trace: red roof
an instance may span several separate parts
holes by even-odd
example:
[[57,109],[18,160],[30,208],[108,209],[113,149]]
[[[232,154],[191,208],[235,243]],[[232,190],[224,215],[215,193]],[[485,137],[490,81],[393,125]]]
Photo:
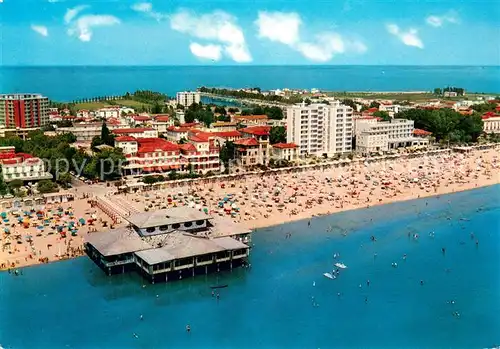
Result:
[[125,142],[136,141],[136,139],[134,137],[130,136],[121,136],[116,138],[115,137],[115,141],[120,142]]
[[183,127],[169,126],[167,129],[168,131],[181,133],[182,132],[187,132],[192,128],[188,127]]
[[231,131],[225,131],[215,132],[214,134],[219,137],[225,138],[236,137],[241,137],[241,133],[239,131],[235,130]]
[[180,127],[189,127],[191,128],[199,125],[199,123],[195,122],[191,122],[193,123],[188,123],[180,124]]
[[188,151],[196,151],[196,147],[192,144],[191,143],[187,143],[185,144],[180,144],[179,146],[181,150]]
[[485,120],[490,118],[499,117],[500,117],[500,114],[497,114],[493,112],[486,112],[482,115],[482,119]]
[[240,132],[254,135],[259,136],[268,136],[271,128],[271,126],[251,126],[253,127],[249,127],[241,129]]
[[203,136],[193,135],[189,135],[188,138],[191,141],[199,143],[207,142],[209,141],[208,138],[207,138]]
[[365,111],[369,113],[373,113],[379,110],[377,109],[379,108],[374,107],[370,108]]
[[259,145],[258,141],[254,138],[242,138],[244,139],[237,140],[233,143],[236,145],[247,146],[257,146]]
[[414,129],[414,135],[419,136],[428,136],[432,134],[431,132],[425,130],[419,129]]
[[148,121],[152,119],[148,116],[136,115],[138,116],[133,116],[133,119],[136,121]]
[[170,118],[168,115],[158,115],[155,117],[155,121],[160,122],[168,122]]
[[138,153],[147,153],[159,151],[177,151],[180,149],[178,145],[161,138],[137,138],[139,145]]
[[274,148],[285,149],[291,149],[299,147],[296,144],[292,143],[278,143],[273,145]]
[[154,129],[150,128],[125,128],[121,129],[116,129],[112,131],[113,133],[118,134],[124,134],[139,133],[143,133],[146,131],[154,131]]

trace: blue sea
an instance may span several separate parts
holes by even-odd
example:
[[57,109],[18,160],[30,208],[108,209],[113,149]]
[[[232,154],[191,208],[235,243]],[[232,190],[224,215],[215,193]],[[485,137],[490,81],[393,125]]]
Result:
[[71,101],[76,99],[100,96],[119,95],[141,89],[146,89],[162,92],[173,97],[177,91],[192,90],[202,86],[234,88],[251,87],[260,87],[265,90],[280,88],[310,89],[315,88],[332,91],[430,91],[437,87],[455,86],[464,88],[468,91],[492,93],[500,93],[500,66],[318,66],[138,66],[105,66],[27,67],[5,67],[0,67],[0,93],[33,92],[41,93],[56,101]]
[[[6,348],[278,348],[482,348],[500,344],[500,262],[500,185],[450,195],[387,205],[313,218],[309,228],[306,220],[255,231],[250,269],[238,269],[176,282],[143,286],[142,278],[135,273],[108,277],[85,257],[74,260],[27,268],[22,276],[0,273],[0,345]],[[325,278],[322,273],[332,271],[335,253],[341,254],[338,260],[348,265],[335,280]],[[209,285],[228,284],[228,288],[220,289],[220,301],[212,297]],[[416,233],[420,234],[418,241],[408,237]],[[191,334],[184,331],[187,324],[191,326]]]

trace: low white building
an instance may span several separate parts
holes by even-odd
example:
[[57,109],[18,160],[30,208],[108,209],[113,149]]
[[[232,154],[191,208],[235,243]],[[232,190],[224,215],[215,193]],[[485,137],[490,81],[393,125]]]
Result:
[[360,120],[357,125],[356,134],[356,151],[364,154],[373,152],[386,151],[402,147],[415,146],[424,146],[429,143],[429,139],[414,136],[414,120],[394,119],[390,121],[378,121],[374,124],[372,120]]
[[51,179],[52,175],[45,170],[45,165],[42,159],[23,153],[15,153],[15,146],[8,146],[6,147],[0,147],[0,163],[2,170],[3,181],[8,182],[13,180],[32,181],[47,179]]
[[177,103],[184,106],[184,107],[188,107],[193,104],[196,103],[200,103],[201,99],[201,97],[200,92],[195,91],[193,92],[189,91],[186,91],[182,92],[178,92],[176,96]]
[[497,114],[492,112],[488,112],[488,113],[483,114],[482,118],[483,122],[483,131],[486,133],[500,133],[500,114]]
[[120,129],[115,129],[111,132],[119,137],[122,136],[128,136],[136,138],[157,138],[158,136],[158,131],[152,128],[118,128]]
[[95,116],[101,118],[105,119],[112,118],[119,118],[120,116],[121,108],[119,107],[105,107],[99,109],[95,111]]
[[272,154],[271,158],[275,160],[276,161],[285,160],[289,161],[293,161],[297,160],[299,156],[298,147],[296,144],[292,143],[279,143],[272,145]]

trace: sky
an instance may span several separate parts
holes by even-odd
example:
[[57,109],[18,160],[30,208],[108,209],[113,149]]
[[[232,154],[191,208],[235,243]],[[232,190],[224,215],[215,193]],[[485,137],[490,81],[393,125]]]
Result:
[[183,1],[173,0],[131,1],[127,0],[0,0],[0,42],[1,48],[0,65],[31,65],[35,66],[58,65],[341,65],[500,65],[500,6],[497,0],[412,0],[198,0]]

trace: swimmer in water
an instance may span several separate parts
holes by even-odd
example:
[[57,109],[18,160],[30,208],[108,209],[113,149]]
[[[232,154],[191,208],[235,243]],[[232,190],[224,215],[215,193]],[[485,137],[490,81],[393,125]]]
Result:
[[367,280],[367,286],[371,285],[370,284],[370,280]]
[[406,260],[407,256],[405,253],[403,256],[403,260]]
[[424,281],[422,280],[420,280],[420,285],[423,285],[424,283]]
[[133,333],[134,338],[139,338],[139,336],[135,333]]
[[141,313],[140,318],[141,322],[143,319],[143,315]]
[[186,332],[190,333],[191,329],[190,325],[188,325],[190,324],[186,325]]
[[443,246],[442,251],[442,253],[445,254],[446,250]]

